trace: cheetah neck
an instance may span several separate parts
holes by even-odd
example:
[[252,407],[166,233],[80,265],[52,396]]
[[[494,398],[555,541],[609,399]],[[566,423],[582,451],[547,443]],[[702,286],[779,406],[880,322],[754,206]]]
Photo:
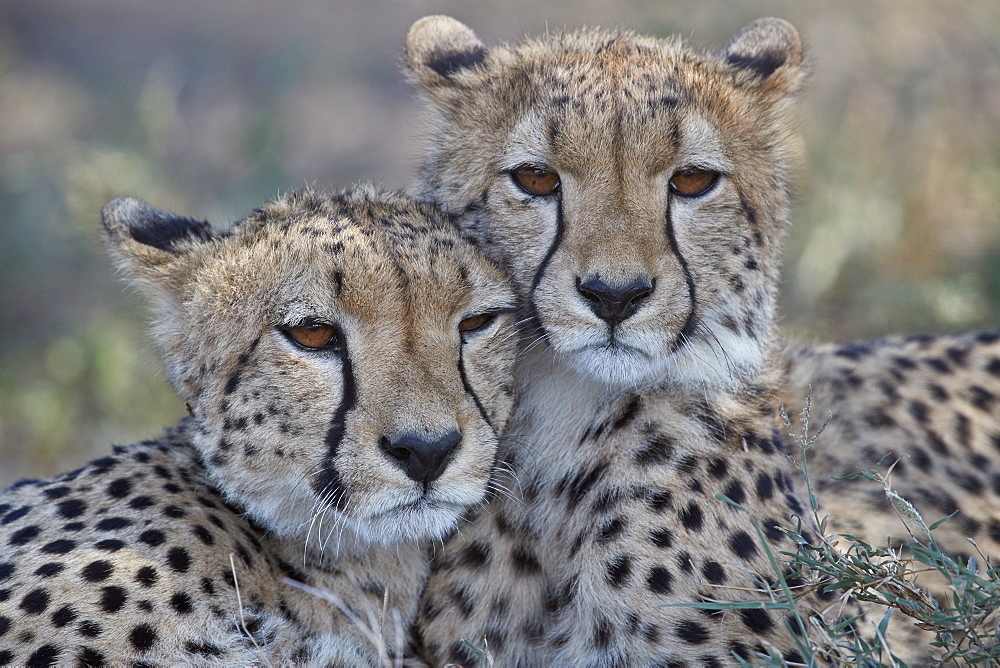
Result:
[[[559,518],[564,511],[561,503],[538,503],[540,497],[551,496],[550,502],[565,494],[566,482],[579,477],[581,471],[597,471],[593,485],[612,495],[643,485],[643,475],[660,476],[652,469],[665,467],[682,471],[692,461],[704,462],[717,457],[750,457],[758,464],[779,472],[789,468],[785,446],[778,432],[777,370],[770,369],[754,378],[755,383],[690,387],[666,386],[639,392],[603,385],[565,365],[547,349],[535,349],[524,356],[519,373],[521,399],[509,432],[507,459],[513,463],[524,500],[542,534],[563,525]],[[659,442],[671,444],[657,451]]]

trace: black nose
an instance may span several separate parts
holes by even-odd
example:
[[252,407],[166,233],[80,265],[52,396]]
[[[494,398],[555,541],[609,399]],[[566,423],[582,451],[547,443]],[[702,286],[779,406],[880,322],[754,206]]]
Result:
[[613,325],[630,317],[637,311],[643,301],[653,292],[654,284],[647,277],[639,276],[627,284],[618,286],[610,285],[597,276],[584,282],[577,279],[577,290],[584,298],[591,309],[597,316]]
[[390,461],[401,469],[408,477],[417,482],[428,483],[438,478],[446,468],[461,440],[461,433],[455,429],[441,436],[436,436],[419,433],[405,433],[391,440],[385,436],[380,438],[379,445]]

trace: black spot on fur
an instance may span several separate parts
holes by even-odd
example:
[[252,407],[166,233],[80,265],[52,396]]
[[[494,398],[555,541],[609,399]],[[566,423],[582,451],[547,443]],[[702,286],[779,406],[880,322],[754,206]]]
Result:
[[128,506],[133,509],[138,510],[143,510],[156,504],[150,496],[139,496],[134,498],[129,502]]
[[626,584],[631,574],[632,566],[632,559],[627,555],[622,554],[616,556],[606,564],[606,578],[611,585],[616,588],[620,588]]
[[50,562],[43,565],[36,569],[35,574],[44,577],[51,577],[61,572],[66,568],[65,564],[58,562]]
[[594,648],[599,650],[607,648],[609,646],[614,635],[614,628],[609,621],[603,617],[599,617],[595,623],[593,631],[593,644]]
[[17,546],[23,545],[28,543],[35,539],[41,532],[41,528],[35,525],[30,526],[24,527],[12,534],[8,541],[8,545]]
[[84,637],[92,638],[100,636],[103,632],[103,628],[96,622],[89,620],[84,620],[77,626],[77,633]]
[[760,500],[765,501],[772,498],[774,491],[774,487],[772,479],[767,473],[763,473],[757,478],[756,485],[756,494]]
[[729,541],[730,548],[736,555],[745,560],[748,560],[757,554],[757,548],[753,540],[750,535],[743,531],[738,531],[732,535]]
[[960,444],[967,449],[971,447],[971,431],[969,419],[964,415],[960,413],[957,413],[955,423],[956,435]]
[[138,652],[145,652],[152,648],[158,638],[155,630],[150,624],[141,624],[134,627],[129,634],[129,642]]
[[111,517],[102,520],[95,525],[95,529],[102,531],[116,531],[132,525],[132,521],[130,519],[122,517]]
[[929,410],[927,405],[919,401],[912,401],[909,405],[908,411],[913,418],[921,424],[926,424],[929,418],[928,416]]
[[104,612],[109,614],[118,612],[124,605],[128,597],[126,591],[121,587],[115,586],[102,587],[100,599],[98,605]]
[[206,642],[197,643],[192,641],[187,641],[184,645],[185,651],[196,655],[207,657],[218,657],[223,655],[223,650],[216,645]]
[[972,405],[981,410],[988,412],[992,411],[992,406],[996,400],[996,395],[982,387],[978,386],[973,386],[969,388],[970,398]]
[[177,592],[171,597],[170,602],[171,607],[180,614],[189,614],[193,609],[193,602],[190,596],[184,592]]
[[604,525],[599,529],[596,537],[596,541],[603,544],[615,539],[621,535],[625,528],[625,520],[620,517],[615,517]]
[[71,519],[81,516],[86,509],[86,503],[79,499],[68,499],[60,502],[57,506],[57,511],[62,518]]
[[736,503],[743,503],[746,498],[746,494],[742,484],[737,480],[733,480],[724,491],[723,494]]
[[4,525],[9,524],[23,517],[31,510],[32,506],[26,505],[6,513],[2,519],[0,519],[0,524]]
[[601,462],[588,471],[581,471],[569,481],[565,482],[560,485],[567,495],[567,500],[571,507],[577,506],[601,477],[607,467],[607,462]]
[[471,615],[475,608],[473,598],[466,589],[457,585],[454,585],[449,588],[448,595],[449,597],[459,610],[464,619],[468,619]]
[[144,532],[139,536],[138,540],[150,546],[155,547],[165,542],[166,538],[162,531],[152,529]]
[[143,586],[145,587],[149,587],[155,584],[159,580],[159,575],[153,566],[147,565],[138,569],[136,573],[135,580]]
[[621,412],[612,422],[609,429],[612,432],[619,430],[629,424],[638,414],[642,404],[639,396],[632,396],[624,407]]
[[167,562],[170,567],[177,572],[184,573],[189,569],[190,563],[190,556],[186,549],[181,547],[172,547],[167,554]]
[[650,541],[658,547],[666,549],[670,547],[673,543],[673,533],[667,528],[661,528],[650,532]]
[[773,622],[766,610],[760,609],[745,609],[739,611],[744,623],[750,631],[756,634],[769,634],[773,628]]
[[51,666],[57,664],[62,652],[61,648],[51,644],[45,644],[34,651],[25,661],[25,666]]
[[47,608],[50,598],[48,591],[44,588],[36,588],[24,596],[19,604],[19,608],[27,614],[41,614]]
[[649,466],[667,463],[671,460],[674,452],[674,441],[671,437],[664,435],[654,435],[647,442],[644,447],[637,451],[634,456],[634,461],[641,466]]
[[192,533],[206,546],[214,545],[215,539],[211,532],[203,526],[199,525],[195,525],[192,529]]
[[840,347],[835,353],[836,356],[854,360],[856,360],[869,355],[872,351],[870,346],[856,343],[857,344],[848,344]]
[[511,561],[515,571],[525,574],[536,574],[541,573],[541,566],[536,557],[525,545],[519,544],[512,550]]
[[703,644],[709,639],[709,635],[706,629],[701,625],[695,622],[689,621],[682,621],[675,626],[675,635],[683,641],[692,644]]
[[90,463],[91,469],[88,473],[93,476],[99,476],[109,471],[118,464],[118,460],[113,457],[104,457],[93,461]]
[[81,577],[88,582],[100,582],[106,580],[112,575],[114,568],[110,561],[104,560],[98,560],[90,563],[81,570]]
[[172,519],[176,519],[182,517],[186,515],[186,511],[182,508],[173,504],[168,506],[164,507],[162,512],[164,516]]
[[692,502],[678,514],[684,527],[689,531],[698,532],[703,528],[703,515],[701,510],[696,502]]
[[662,595],[666,595],[671,592],[673,576],[664,566],[655,566],[651,568],[647,577],[647,587],[654,593]]
[[130,494],[132,487],[132,482],[125,478],[120,478],[110,483],[107,488],[107,494],[111,497],[117,499],[125,498]]
[[728,465],[725,459],[718,457],[710,461],[707,470],[712,477],[720,480],[725,477],[728,471]]
[[70,605],[66,605],[53,612],[50,619],[55,627],[61,628],[66,626],[76,620],[78,615],[74,607]]
[[94,548],[110,552],[115,552],[123,548],[126,544],[122,541],[117,539],[105,539],[94,544]]
[[662,512],[672,506],[672,493],[667,490],[660,490],[650,494],[648,501],[649,506],[653,511]]
[[70,540],[63,539],[49,542],[40,549],[40,552],[51,554],[64,554],[71,551],[76,547],[76,543]]
[[702,568],[702,573],[706,580],[713,584],[723,584],[726,579],[725,571],[721,564],[715,561],[707,561]]
[[90,647],[82,647],[77,656],[77,665],[83,667],[95,667],[107,665],[107,658],[99,651]]
[[870,426],[874,428],[885,428],[894,426],[896,424],[895,419],[886,412],[880,409],[875,409],[865,416],[865,422]]

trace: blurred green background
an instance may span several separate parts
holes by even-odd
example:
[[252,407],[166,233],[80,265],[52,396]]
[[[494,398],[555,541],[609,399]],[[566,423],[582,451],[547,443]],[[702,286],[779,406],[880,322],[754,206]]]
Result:
[[469,23],[488,42],[565,26],[620,25],[656,35],[683,34],[696,46],[718,50],[739,27],[762,15],[791,19],[811,49],[815,72],[801,114],[802,161],[793,229],[787,245],[784,297],[785,326],[791,337],[812,340],[870,337],[892,332],[937,332],[999,326],[1000,300],[1000,5],[996,0],[861,2],[564,1],[550,2],[273,2],[4,0],[0,7],[0,487],[23,475],[46,476],[75,466],[116,444],[151,436],[183,414],[183,403],[169,390],[146,334],[144,305],[115,280],[98,242],[98,211],[109,198],[133,194],[165,209],[226,225],[279,191],[304,184],[337,188],[370,179],[403,188],[418,161],[422,128],[414,100],[398,72],[402,42],[410,22],[429,13],[448,13]]

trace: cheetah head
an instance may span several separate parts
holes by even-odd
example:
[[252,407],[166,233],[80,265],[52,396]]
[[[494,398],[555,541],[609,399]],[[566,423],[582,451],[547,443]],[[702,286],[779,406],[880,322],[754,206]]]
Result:
[[156,316],[154,336],[163,352],[168,378],[191,408],[193,439],[215,484],[257,522],[280,536],[300,539],[319,555],[369,544],[442,537],[467,507],[483,500],[493,475],[497,436],[510,414],[516,337],[511,335],[514,295],[503,273],[460,238],[454,224],[432,207],[367,188],[335,197],[300,190],[270,202],[225,232],[204,223],[158,211],[134,199],[114,200],[102,211],[106,243],[122,272],[151,299]]
[[615,387],[639,387],[651,384],[732,384],[756,375],[770,352],[781,239],[787,221],[790,130],[787,112],[804,79],[802,47],[794,27],[779,19],[760,19],[742,29],[718,56],[695,53],[677,42],[598,30],[548,34],[514,46],[485,47],[468,27],[449,17],[431,16],[416,22],[408,33],[406,65],[409,78],[418,85],[427,108],[432,140],[416,187],[422,196],[437,200],[508,269],[534,309],[539,334],[566,365]]

